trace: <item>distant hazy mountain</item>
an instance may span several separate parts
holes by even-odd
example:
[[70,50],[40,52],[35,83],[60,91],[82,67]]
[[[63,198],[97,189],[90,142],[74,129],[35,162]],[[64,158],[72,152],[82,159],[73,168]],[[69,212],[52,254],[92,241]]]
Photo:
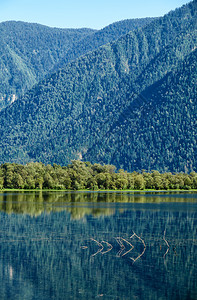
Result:
[[1,41],[0,46],[0,110],[10,103],[14,101],[42,79],[66,64],[70,61],[104,44],[114,40],[133,29],[143,26],[152,21],[151,17],[146,19],[127,20],[115,23],[107,27],[100,31],[89,29],[65,29],[51,28],[43,25],[12,21],[0,23],[0,37]]
[[22,98],[0,113],[0,154],[1,162],[14,162],[41,161],[45,163],[52,163],[67,164],[72,159],[80,159],[103,163],[111,163],[130,171],[134,169],[184,171],[196,170],[196,137],[196,79],[197,15],[197,5],[194,1],[146,25],[120,37],[117,41],[105,45],[73,61],[65,66],[64,70],[60,70],[38,84]]

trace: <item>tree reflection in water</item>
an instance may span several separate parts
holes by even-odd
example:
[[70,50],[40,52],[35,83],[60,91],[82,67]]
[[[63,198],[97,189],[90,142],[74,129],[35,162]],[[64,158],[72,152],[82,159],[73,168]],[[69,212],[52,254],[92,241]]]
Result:
[[[102,295],[103,299],[149,299],[153,300],[162,299],[197,299],[196,277],[197,271],[196,259],[197,251],[197,210],[196,195],[188,193],[184,201],[184,195],[172,194],[161,195],[155,194],[136,194],[136,203],[134,202],[135,194],[107,194],[105,200],[105,194],[72,193],[65,196],[65,193],[31,193],[17,194],[5,194],[0,196],[0,278],[1,282],[0,299],[57,299],[94,299]],[[170,203],[173,199],[175,203]]]

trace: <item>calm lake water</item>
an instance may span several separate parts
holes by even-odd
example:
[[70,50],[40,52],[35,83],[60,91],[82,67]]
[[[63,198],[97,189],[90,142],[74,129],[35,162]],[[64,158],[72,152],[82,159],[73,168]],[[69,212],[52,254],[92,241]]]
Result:
[[27,300],[32,299],[46,300],[53,299],[152,299],[197,299],[197,193],[186,192],[182,193],[117,193],[103,193],[28,192],[24,193],[0,193],[0,299],[23,299]]

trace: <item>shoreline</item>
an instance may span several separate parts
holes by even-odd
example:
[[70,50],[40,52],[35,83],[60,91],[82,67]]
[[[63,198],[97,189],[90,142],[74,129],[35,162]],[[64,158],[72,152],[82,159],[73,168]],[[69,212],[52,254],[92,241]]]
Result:
[[0,193],[3,192],[70,192],[74,193],[81,192],[98,193],[102,193],[116,192],[120,192],[124,193],[131,192],[133,193],[138,192],[154,192],[156,193],[161,192],[165,193],[166,192],[197,192],[197,189],[179,189],[157,190],[153,189],[135,190],[95,190],[91,190],[87,189],[81,190],[69,190],[51,189],[2,189],[1,188]]

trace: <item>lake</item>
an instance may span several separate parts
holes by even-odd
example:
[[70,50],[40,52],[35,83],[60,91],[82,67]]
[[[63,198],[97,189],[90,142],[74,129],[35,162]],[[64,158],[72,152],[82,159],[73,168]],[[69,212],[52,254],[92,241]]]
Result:
[[53,299],[132,299],[197,299],[197,192],[142,192],[138,193],[125,192],[26,192],[0,193],[0,299],[48,300]]

